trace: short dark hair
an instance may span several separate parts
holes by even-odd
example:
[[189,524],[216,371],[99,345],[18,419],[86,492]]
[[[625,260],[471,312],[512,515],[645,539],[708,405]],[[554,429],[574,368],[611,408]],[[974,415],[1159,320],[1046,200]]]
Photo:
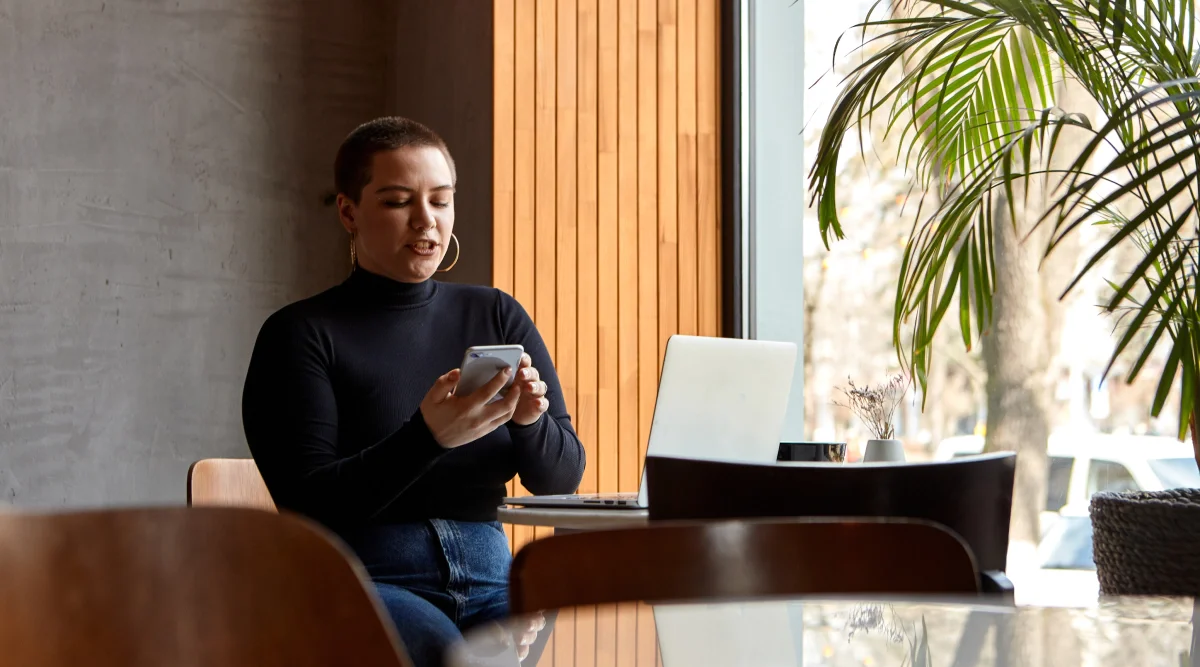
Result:
[[337,193],[347,196],[356,203],[360,201],[363,189],[372,180],[371,166],[374,155],[381,152],[409,147],[432,147],[442,151],[450,168],[452,181],[456,181],[456,171],[454,162],[444,141],[436,132],[421,123],[404,117],[393,116],[379,118],[365,123],[354,129],[342,143],[335,157],[334,170],[334,180]]

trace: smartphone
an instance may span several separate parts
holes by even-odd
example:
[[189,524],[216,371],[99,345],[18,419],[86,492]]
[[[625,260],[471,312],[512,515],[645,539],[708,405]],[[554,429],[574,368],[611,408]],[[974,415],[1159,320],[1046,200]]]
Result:
[[516,378],[516,372],[524,352],[522,345],[494,345],[490,346],[474,346],[467,349],[461,366],[461,375],[454,394],[462,396],[472,393],[487,384],[504,368],[509,368],[513,371],[504,386],[490,402],[495,402],[502,399]]

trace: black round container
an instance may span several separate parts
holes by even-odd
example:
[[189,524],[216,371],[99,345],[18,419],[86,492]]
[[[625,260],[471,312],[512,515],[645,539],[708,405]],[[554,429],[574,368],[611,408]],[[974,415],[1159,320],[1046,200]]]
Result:
[[785,442],[780,444],[777,461],[798,461],[843,463],[846,459],[846,443],[814,442],[799,442],[789,443]]

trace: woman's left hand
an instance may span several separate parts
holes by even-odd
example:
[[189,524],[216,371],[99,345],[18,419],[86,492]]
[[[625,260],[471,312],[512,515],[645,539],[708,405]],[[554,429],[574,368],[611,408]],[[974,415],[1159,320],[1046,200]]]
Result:
[[527,426],[536,423],[544,412],[549,408],[549,403],[545,396],[547,392],[547,384],[541,380],[538,370],[532,366],[532,358],[527,354],[523,354],[519,365],[515,382],[520,388],[521,394],[511,421],[521,426]]

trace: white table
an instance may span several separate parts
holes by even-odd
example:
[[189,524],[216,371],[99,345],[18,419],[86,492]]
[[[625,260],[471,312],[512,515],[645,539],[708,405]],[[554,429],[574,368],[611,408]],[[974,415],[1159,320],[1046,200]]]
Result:
[[[498,520],[505,524],[554,528],[564,531],[626,528],[642,526],[648,523],[648,510],[605,510],[535,507],[525,507],[513,505],[502,505],[498,510]],[[834,466],[839,467],[845,464],[837,463],[798,461],[782,461],[777,465],[806,466]]]
[[[552,664],[556,667],[593,666],[608,661],[626,646],[626,659],[615,664],[663,665],[667,667],[767,665],[785,667],[810,665],[894,667],[927,664],[943,667],[1011,667],[1085,665],[1100,667],[1193,664],[1182,656],[1196,653],[1193,600],[1180,598],[1105,598],[1085,609],[997,605],[980,598],[899,597],[893,599],[850,596],[838,599],[798,598],[752,601],[706,600],[690,604],[651,604],[638,602],[544,611],[547,621],[566,612],[572,623],[547,623],[524,662],[519,661],[514,638],[522,635],[530,619],[515,618],[505,622],[503,631],[491,626],[468,631],[463,642],[453,647],[446,663],[454,667],[532,667]],[[556,638],[554,655],[542,654],[550,635]],[[912,660],[914,655],[928,657],[928,662]],[[558,642],[575,650],[560,651]]]

